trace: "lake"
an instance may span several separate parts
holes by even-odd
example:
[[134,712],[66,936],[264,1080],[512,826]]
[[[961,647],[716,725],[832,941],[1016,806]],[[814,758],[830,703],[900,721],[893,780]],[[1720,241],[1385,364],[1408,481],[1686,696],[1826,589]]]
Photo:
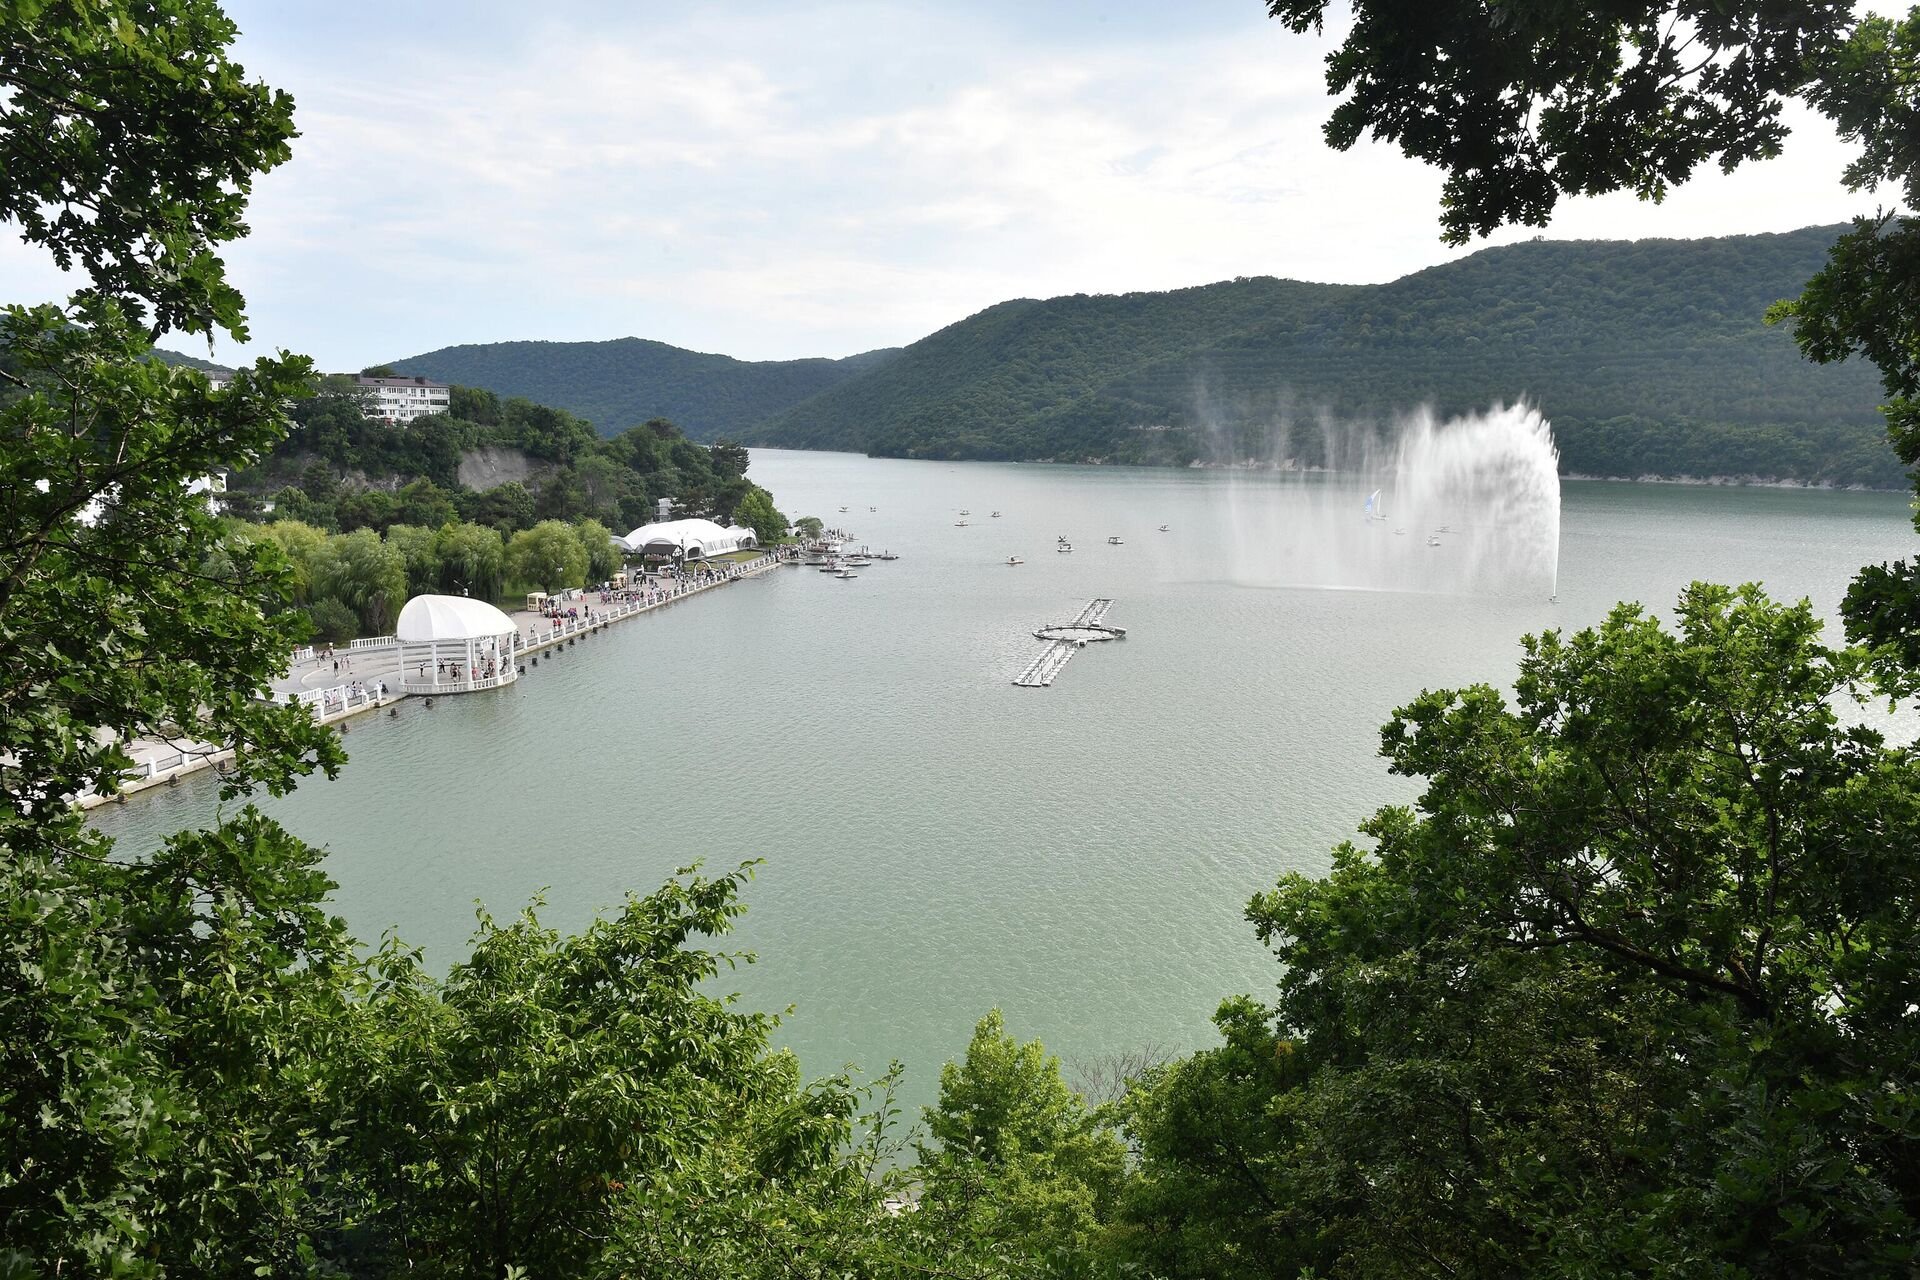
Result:
[[[791,518],[812,513],[902,557],[845,582],[807,568],[785,569],[616,625],[505,688],[349,722],[347,769],[262,807],[328,852],[340,912],[366,941],[393,927],[442,967],[461,954],[477,900],[505,916],[544,890],[547,920],[567,929],[698,859],[715,871],[764,857],[735,945],[758,952],[759,963],[729,979],[757,1007],[797,1006],[780,1034],[813,1073],[905,1061],[910,1104],[932,1099],[939,1064],[963,1051],[974,1021],[997,1004],[1019,1037],[1039,1036],[1068,1062],[1151,1045],[1180,1050],[1207,1042],[1209,1016],[1224,995],[1269,990],[1276,972],[1241,917],[1245,899],[1287,871],[1314,872],[1372,808],[1414,796],[1377,758],[1378,730],[1394,708],[1425,688],[1510,680],[1523,633],[1595,623],[1620,598],[1665,610],[1689,580],[1757,581],[1833,616],[1853,569],[1910,548],[1905,495],[1569,482],[1563,486],[1557,603],[1531,584],[1500,594],[1297,587],[1300,547],[1370,537],[1373,554],[1444,568],[1472,521],[1427,547],[1425,531],[1360,519],[1362,495],[1338,480],[1215,472],[875,460],[853,455],[754,450],[751,474]],[[206,773],[99,812],[100,826],[138,848],[215,814],[215,778]],[[1048,689],[1013,688],[1011,680],[1039,650],[1035,627],[1070,619],[1093,597],[1110,597],[1125,641],[1087,646]],[[1310,513],[1313,539],[1295,539],[1288,512]]]

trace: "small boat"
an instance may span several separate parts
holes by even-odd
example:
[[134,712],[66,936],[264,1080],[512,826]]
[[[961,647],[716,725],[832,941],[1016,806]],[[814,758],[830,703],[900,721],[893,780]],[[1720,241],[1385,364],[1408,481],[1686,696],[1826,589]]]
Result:
[[1016,556],[1010,556],[1006,562],[1009,566],[1025,564],[1023,558]]
[[1056,550],[1059,553],[1071,553],[1073,549],[1072,545],[1063,541],[1057,545]]
[[1436,535],[1430,535],[1426,542],[1429,547],[1438,547],[1442,545],[1440,538]]
[[1163,523],[1158,527],[1158,531],[1163,532],[1169,531],[1169,525]]
[[837,573],[844,572],[845,565],[837,561],[826,563],[820,570],[820,572],[827,573]]
[[856,578],[858,575],[850,571],[843,569],[835,575],[839,580],[848,580]]
[[841,506],[838,510],[842,513],[845,513],[850,509],[846,506]]
[[996,510],[990,513],[991,518],[1000,518],[1002,514],[1000,511]]
[[964,519],[955,522],[955,527],[968,527],[970,522]]
[[959,515],[964,516],[971,515],[970,510],[965,509],[961,509],[958,513]]
[[1110,536],[1107,540],[1108,545],[1124,545],[1123,539],[1117,536]]
[[877,507],[873,506],[870,506],[869,509],[870,512],[877,512]]
[[870,560],[862,558],[852,558],[845,562],[847,567],[852,568],[862,568],[867,567],[871,564]]
[[900,557],[896,554],[889,551],[884,551],[873,558],[884,561],[897,561]]

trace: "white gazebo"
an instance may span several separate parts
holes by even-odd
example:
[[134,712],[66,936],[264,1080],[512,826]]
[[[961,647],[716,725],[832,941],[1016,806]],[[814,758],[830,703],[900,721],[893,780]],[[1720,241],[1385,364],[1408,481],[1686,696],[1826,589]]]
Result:
[[724,527],[710,520],[688,518],[653,523],[636,528],[624,537],[614,539],[630,553],[643,556],[681,558],[690,562],[757,546],[757,538],[752,529],[739,526]]
[[408,694],[454,693],[494,687],[516,680],[521,646],[517,624],[494,605],[465,597],[425,595],[411,598],[401,610],[394,630],[400,646],[401,689]]

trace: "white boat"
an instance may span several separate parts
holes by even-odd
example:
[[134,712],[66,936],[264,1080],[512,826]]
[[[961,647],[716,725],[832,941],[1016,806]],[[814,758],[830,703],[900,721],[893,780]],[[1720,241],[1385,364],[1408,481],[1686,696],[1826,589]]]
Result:
[[1108,545],[1124,545],[1123,539],[1117,536],[1110,536],[1107,540]]
[[870,512],[877,512],[877,507],[873,506],[870,506],[869,509]]
[[1010,556],[1006,562],[1009,565],[1020,565],[1024,563],[1023,557],[1015,556]]
[[970,522],[964,519],[962,519],[955,522],[955,527],[969,527]]
[[839,512],[844,513],[850,509],[846,506],[839,507]]
[[845,562],[846,566],[850,568],[861,568],[868,567],[872,561],[862,558],[852,558]]
[[1071,553],[1073,549],[1072,545],[1063,541],[1057,545],[1056,550],[1059,553]]
[[1002,514],[1000,511],[996,510],[990,513],[991,518],[1000,518]]
[[971,515],[970,510],[963,509],[958,512],[959,515],[964,516]]
[[1363,509],[1364,518],[1368,521],[1385,521],[1386,517],[1380,510],[1380,503],[1381,489],[1376,489],[1366,498]]
[[843,569],[835,575],[838,579],[845,580],[855,579],[858,575],[850,571]]
[[900,558],[897,554],[889,551],[884,551],[873,558],[884,561],[894,561]]
[[1158,531],[1165,532],[1169,531],[1169,525],[1163,523],[1162,525],[1158,526]]
[[1442,545],[1440,538],[1436,535],[1430,535],[1426,542],[1429,547],[1438,547]]

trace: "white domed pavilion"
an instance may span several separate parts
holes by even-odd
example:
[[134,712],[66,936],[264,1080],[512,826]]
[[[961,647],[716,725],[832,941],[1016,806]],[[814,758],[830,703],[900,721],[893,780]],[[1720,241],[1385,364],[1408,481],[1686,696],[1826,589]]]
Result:
[[401,647],[401,688],[411,694],[466,692],[511,683],[517,678],[520,638],[516,622],[494,605],[467,597],[424,595],[411,598],[400,611],[394,634]]

